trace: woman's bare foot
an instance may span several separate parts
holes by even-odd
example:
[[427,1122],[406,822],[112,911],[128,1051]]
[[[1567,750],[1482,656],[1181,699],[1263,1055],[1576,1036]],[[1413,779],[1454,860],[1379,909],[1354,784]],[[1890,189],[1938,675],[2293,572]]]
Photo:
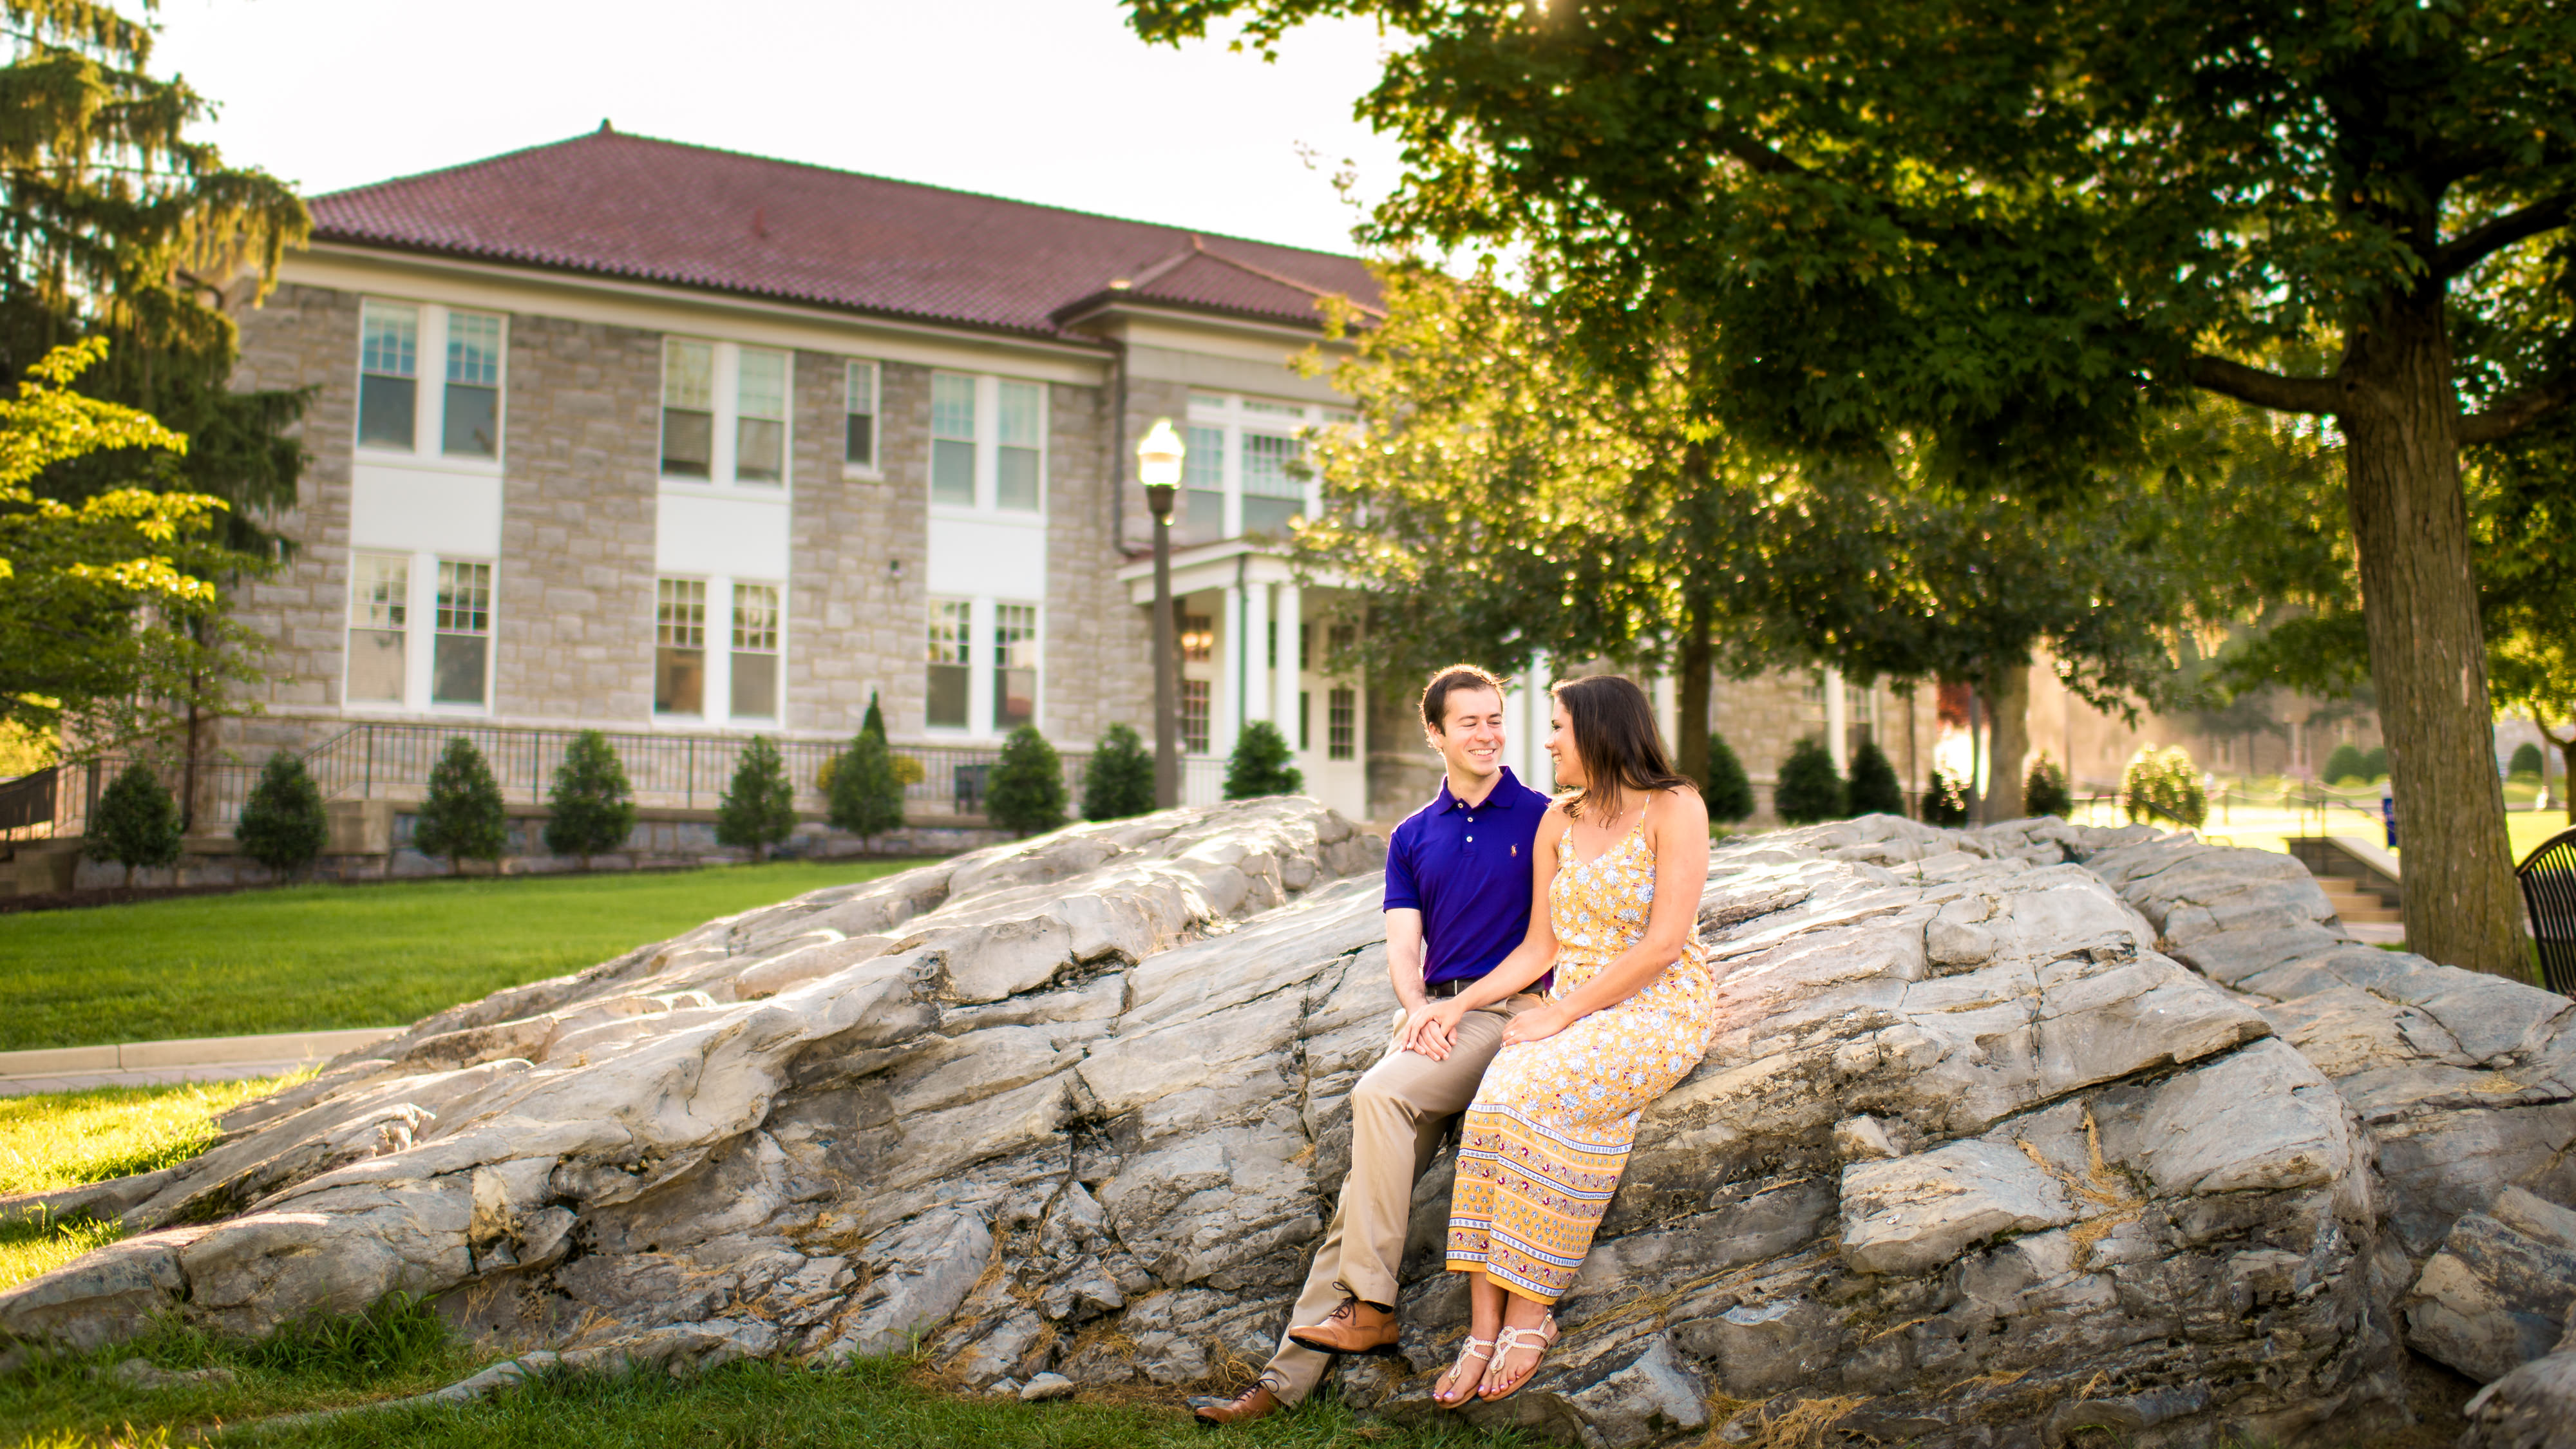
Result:
[[1479,1387],[1479,1397],[1489,1402],[1499,1401],[1518,1391],[1533,1376],[1560,1334],[1547,1306],[1515,1295],[1511,1300],[1504,1329],[1498,1334],[1494,1360]]
[[1478,1339],[1471,1335],[1464,1340],[1459,1358],[1443,1374],[1433,1389],[1434,1402],[1443,1407],[1454,1408],[1462,1405],[1477,1394],[1493,1355],[1494,1341],[1487,1339]]

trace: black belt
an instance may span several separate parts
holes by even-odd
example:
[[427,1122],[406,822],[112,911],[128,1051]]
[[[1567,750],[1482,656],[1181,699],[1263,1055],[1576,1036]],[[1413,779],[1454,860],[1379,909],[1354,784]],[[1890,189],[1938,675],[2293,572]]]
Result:
[[1426,985],[1425,992],[1427,997],[1437,999],[1459,996],[1479,978],[1458,978]]

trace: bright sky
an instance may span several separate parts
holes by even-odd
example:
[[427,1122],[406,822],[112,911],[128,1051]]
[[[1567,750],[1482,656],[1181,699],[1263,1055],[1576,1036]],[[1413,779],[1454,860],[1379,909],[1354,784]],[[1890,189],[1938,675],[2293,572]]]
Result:
[[603,116],[625,131],[1021,199],[1322,249],[1349,251],[1353,215],[1330,178],[1349,159],[1367,201],[1382,196],[1399,174],[1395,148],[1351,120],[1351,103],[1375,82],[1382,43],[1373,28],[1346,23],[1295,32],[1273,66],[1210,41],[1176,52],[1137,41],[1110,0],[770,0],[732,10],[660,0],[443,0],[438,5],[369,0],[162,0],[155,71],[182,75],[224,109],[206,133],[232,162],[259,166],[313,194],[456,164],[596,129]]

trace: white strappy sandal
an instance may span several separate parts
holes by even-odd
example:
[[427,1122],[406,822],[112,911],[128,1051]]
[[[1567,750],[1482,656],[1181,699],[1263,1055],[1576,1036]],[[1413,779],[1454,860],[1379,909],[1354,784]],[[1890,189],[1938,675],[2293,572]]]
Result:
[[1551,1313],[1536,1328],[1518,1329],[1508,1326],[1498,1331],[1493,1358],[1498,1362],[1500,1357],[1523,1348],[1535,1348],[1538,1354],[1527,1371],[1509,1388],[1500,1393],[1484,1393],[1480,1385],[1478,1396],[1486,1402],[1498,1402],[1511,1396],[1527,1385],[1543,1367],[1547,1353],[1559,1339],[1560,1333]]
[[[1470,1358],[1488,1364],[1494,1359],[1497,1340],[1483,1340],[1468,1336],[1465,1341],[1458,1359],[1442,1377],[1454,1387],[1454,1378]],[[1441,1385],[1435,1384],[1432,1396],[1435,1403],[1445,1408],[1457,1409],[1478,1396],[1472,1389],[1453,1400],[1443,1397]]]

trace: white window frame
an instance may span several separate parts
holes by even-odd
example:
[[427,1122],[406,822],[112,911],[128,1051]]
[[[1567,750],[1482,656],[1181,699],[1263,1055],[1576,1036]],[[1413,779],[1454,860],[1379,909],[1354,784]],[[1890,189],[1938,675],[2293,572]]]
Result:
[[926,601],[919,625],[925,653],[932,610],[941,603],[965,603],[968,607],[966,666],[968,686],[966,725],[929,724],[925,705],[924,731],[940,737],[967,740],[999,740],[1009,733],[996,724],[998,678],[1001,667],[998,639],[1000,609],[1006,605],[1034,610],[1034,632],[1028,643],[1034,654],[1032,666],[1037,676],[1037,693],[1029,722],[1043,733],[1049,726],[1047,638],[1051,612],[1042,600],[991,595],[939,594]]
[[[1224,508],[1218,539],[1233,539],[1243,536],[1245,439],[1246,433],[1297,438],[1303,452],[1319,429],[1355,423],[1351,410],[1238,394],[1193,391],[1188,397],[1187,422],[1191,427],[1219,430],[1223,438],[1222,480]],[[1321,513],[1320,481],[1312,476],[1303,481],[1302,515],[1312,520]]]
[[[684,729],[713,727],[769,729],[784,728],[790,707],[790,663],[794,646],[791,591],[786,579],[671,568],[655,572],[656,587],[648,603],[647,628],[658,635],[659,584],[665,580],[701,583],[705,590],[701,710],[696,713],[666,713],[651,707],[652,680],[647,678],[648,714],[657,726]],[[773,713],[736,715],[732,710],[732,666],[736,584],[765,586],[776,591],[778,681]]]
[[[778,496],[792,490],[795,480],[797,374],[795,349],[735,343],[696,334],[665,333],[662,339],[656,386],[653,443],[660,486],[666,490]],[[703,344],[713,347],[711,394],[712,432],[709,477],[703,479],[661,473],[663,414],[674,342]],[[742,354],[746,352],[780,354],[784,360],[784,412],[780,478],[774,481],[737,479]]]
[[[366,372],[363,353],[364,317],[368,305],[409,309],[418,317],[414,382],[415,394],[413,446],[403,449],[359,441],[360,410],[353,405],[350,439],[356,461],[485,474],[500,474],[507,454],[511,328],[511,314],[484,308],[460,308],[392,296],[368,294],[361,297],[359,337],[361,345],[352,365],[353,404],[363,391]],[[498,319],[500,373],[495,389],[495,453],[488,457],[443,452],[450,316],[456,313]]]
[[[1051,398],[1049,385],[1041,380],[942,369],[933,373],[933,390],[941,376],[970,379],[975,389],[975,491],[973,504],[932,501],[929,506],[936,515],[1045,526],[1051,507]],[[999,464],[1001,444],[1002,390],[1005,384],[1033,387],[1038,405],[1037,436],[1037,505],[1034,509],[1002,508],[999,503]],[[925,431],[922,456],[925,480],[934,466],[937,440]]]
[[[356,714],[432,714],[444,716],[487,717],[494,713],[498,670],[498,630],[505,575],[499,559],[477,554],[373,548],[354,548],[345,586],[347,616],[342,635],[341,709]],[[348,695],[348,673],[351,657],[346,634],[354,626],[359,576],[354,559],[360,555],[404,559],[407,566],[404,639],[404,687],[402,700],[351,700]],[[489,622],[485,634],[484,702],[480,704],[433,701],[437,614],[438,575],[440,562],[476,564],[490,568]]]
[[[875,359],[844,358],[842,471],[845,479],[869,482],[884,482],[883,462],[885,451],[883,365]],[[863,377],[872,420],[870,457],[863,463],[847,458],[847,419],[854,411],[851,404],[860,394]]]

